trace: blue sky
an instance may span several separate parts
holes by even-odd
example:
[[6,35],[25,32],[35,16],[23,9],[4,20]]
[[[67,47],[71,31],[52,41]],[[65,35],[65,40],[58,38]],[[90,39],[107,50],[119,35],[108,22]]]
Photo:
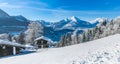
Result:
[[120,16],[120,0],[0,0],[0,8],[2,9],[11,15],[22,15],[29,19],[36,20],[43,20],[55,22],[61,20],[59,19],[70,18],[72,16],[76,16],[83,20],[89,21],[99,17],[103,17],[111,19],[111,18],[115,18],[116,16]]

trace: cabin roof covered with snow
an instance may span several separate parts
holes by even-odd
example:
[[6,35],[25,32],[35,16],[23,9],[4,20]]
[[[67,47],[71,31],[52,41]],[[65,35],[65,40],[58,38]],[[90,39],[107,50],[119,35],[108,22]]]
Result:
[[43,39],[50,42],[54,42],[51,40],[52,39],[42,36],[37,38],[33,41],[39,41],[37,40]]
[[26,47],[23,45],[18,43],[14,43],[6,40],[1,40],[0,38],[0,45],[6,45],[18,47]]

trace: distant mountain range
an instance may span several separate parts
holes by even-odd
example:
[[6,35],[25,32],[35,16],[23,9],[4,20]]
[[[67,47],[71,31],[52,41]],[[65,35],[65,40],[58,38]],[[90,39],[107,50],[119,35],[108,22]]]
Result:
[[73,31],[75,31],[77,28],[78,32],[79,33],[83,32],[83,30],[90,28],[92,28],[96,26],[96,25],[100,23],[98,21],[101,19],[95,21],[97,22],[94,23],[90,23],[86,21],[81,20],[78,18],[74,16],[69,19],[67,18],[62,20],[58,22],[50,23],[52,22],[46,22],[42,20],[42,21],[39,22],[44,26],[44,34],[43,35],[50,38],[54,41],[56,41],[60,40],[61,36],[62,36],[67,33],[71,33],[72,35]]
[[[43,20],[39,20],[39,21],[42,25],[44,27],[44,31],[43,35],[50,38],[54,41],[58,41],[61,37],[63,35],[69,32],[70,33],[71,33],[75,30],[77,29],[78,30],[78,34],[79,33],[83,32],[84,29],[92,28],[96,26],[96,25],[100,23],[98,22],[102,20],[100,19],[98,19],[93,22],[95,23],[86,22],[88,21],[81,20],[78,18],[74,16],[69,19],[68,18],[61,20],[58,22],[53,22],[55,23],[49,22],[47,22]],[[2,10],[0,8],[0,33],[6,33],[17,34],[22,31],[25,31],[26,30],[28,25],[30,22],[31,21],[27,19],[21,15],[15,16],[11,16]]]
[[84,29],[85,28],[91,28],[93,25],[90,23],[86,21],[81,20],[78,18],[74,16],[69,19],[65,19],[55,23],[53,23],[52,27],[53,25],[53,29],[54,27],[57,31],[57,29],[70,29],[74,30],[78,28]]
[[11,34],[17,33],[26,29],[28,24],[29,24],[29,20],[22,16],[21,15],[17,16],[11,16],[2,10],[0,8],[0,33],[13,33]]

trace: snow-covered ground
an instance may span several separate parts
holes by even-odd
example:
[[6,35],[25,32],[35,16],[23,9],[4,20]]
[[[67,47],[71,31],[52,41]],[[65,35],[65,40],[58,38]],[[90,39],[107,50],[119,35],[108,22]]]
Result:
[[35,53],[34,53],[23,55],[14,56],[5,58],[1,58],[0,60],[0,64],[120,64],[120,42],[119,44],[120,40],[120,34],[115,34],[117,35],[114,35],[107,37],[92,41],[80,44],[69,46],[58,48],[42,49],[39,50]]

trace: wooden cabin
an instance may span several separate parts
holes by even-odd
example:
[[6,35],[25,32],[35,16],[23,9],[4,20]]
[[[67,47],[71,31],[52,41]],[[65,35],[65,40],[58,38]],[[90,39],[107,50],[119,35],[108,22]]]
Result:
[[15,55],[17,54],[21,52],[19,51],[24,48],[25,48],[25,46],[17,43],[15,43],[8,41],[4,40],[0,40],[0,56]]
[[46,37],[42,36],[40,37],[35,39],[35,41],[34,41],[36,46],[39,48],[48,48],[50,44],[52,41],[52,40]]

